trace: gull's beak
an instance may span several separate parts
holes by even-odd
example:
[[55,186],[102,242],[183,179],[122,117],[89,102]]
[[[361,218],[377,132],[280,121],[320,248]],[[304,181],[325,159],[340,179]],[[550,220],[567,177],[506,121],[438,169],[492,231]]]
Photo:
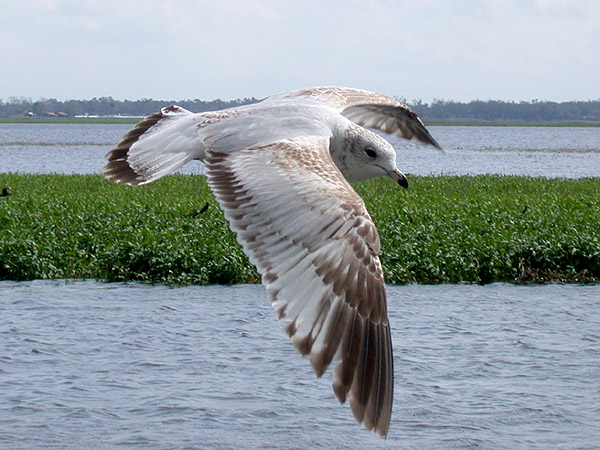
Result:
[[408,189],[408,182],[406,177],[403,173],[398,170],[394,170],[396,171],[388,172],[388,176],[395,180],[398,184],[406,189]]

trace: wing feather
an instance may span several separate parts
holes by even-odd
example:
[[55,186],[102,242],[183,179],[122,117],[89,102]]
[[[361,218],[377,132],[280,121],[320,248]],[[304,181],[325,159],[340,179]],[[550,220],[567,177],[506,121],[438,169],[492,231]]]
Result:
[[152,114],[141,121],[123,137],[113,150],[106,154],[107,163],[103,171],[104,175],[118,183],[133,184],[144,184],[155,180],[177,169],[193,159],[202,158],[204,153],[202,140],[197,131],[199,122],[208,120],[199,114],[194,114],[180,107],[174,105],[162,109],[161,112]]
[[286,331],[300,354],[307,355],[316,374],[320,377],[333,361],[340,361],[332,372],[334,393],[342,403],[348,399],[356,419],[381,435],[386,435],[389,426],[393,393],[393,367],[383,274],[377,254],[379,250],[379,237],[362,201],[335,166],[329,154],[329,139],[322,137],[302,137],[265,146],[221,153],[209,149],[205,160],[209,184],[245,251],[261,273],[270,299],[279,317],[287,323]]
[[388,133],[396,133],[400,138],[410,139],[415,138],[420,141],[440,149],[439,145],[431,135],[415,112],[405,104],[391,97],[369,91],[344,87],[316,87],[280,94],[267,99],[265,101],[296,97],[307,98],[323,102],[336,109],[345,117],[361,126],[372,128]]

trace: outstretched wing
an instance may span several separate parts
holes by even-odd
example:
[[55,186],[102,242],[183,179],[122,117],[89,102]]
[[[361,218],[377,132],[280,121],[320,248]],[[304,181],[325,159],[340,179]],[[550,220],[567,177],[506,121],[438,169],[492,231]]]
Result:
[[362,200],[335,166],[329,154],[329,139],[324,137],[301,137],[260,147],[224,153],[208,150],[205,162],[207,168],[208,182],[245,251],[261,273],[269,298],[281,319],[287,322],[286,330],[299,353],[307,355],[316,374],[320,377],[332,361],[340,361],[332,372],[334,393],[342,403],[347,399],[357,420],[381,435],[386,435],[390,422],[393,393],[393,371],[392,346],[388,321],[384,280],[378,255],[380,238]]
[[119,183],[130,184],[145,184],[158,179],[176,170],[193,159],[203,160],[205,149],[204,137],[202,130],[221,121],[238,115],[239,108],[195,114],[175,105],[163,108],[160,112],[152,114],[141,121],[121,139],[119,143],[106,155],[107,163],[103,171],[107,178]]
[[348,119],[364,127],[377,129],[387,133],[395,133],[400,137],[408,139],[415,138],[420,141],[441,149],[439,145],[431,135],[415,112],[406,105],[391,97],[364,90],[342,87],[318,87],[303,89],[298,91],[276,95],[270,99],[298,97],[309,98],[323,102],[336,109]]

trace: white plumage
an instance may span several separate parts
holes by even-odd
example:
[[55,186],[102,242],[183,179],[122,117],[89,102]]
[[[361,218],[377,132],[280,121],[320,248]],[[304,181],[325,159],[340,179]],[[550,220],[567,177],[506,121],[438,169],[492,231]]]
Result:
[[348,182],[387,175],[407,187],[406,177],[396,168],[396,152],[386,140],[362,127],[372,127],[438,146],[414,112],[393,98],[351,88],[325,87],[280,94],[251,105],[219,111],[195,114],[173,105],[143,120],[107,155],[106,177],[120,183],[145,184],[170,173],[192,159],[201,159],[206,165],[209,184],[251,262],[257,267],[267,288],[267,294],[293,343],[300,353],[307,355],[316,374],[321,376],[333,360],[338,363],[332,372],[334,392],[341,402],[348,400],[356,419],[383,436],[388,433],[393,397],[393,362],[383,274],[378,256],[379,236],[363,202]]

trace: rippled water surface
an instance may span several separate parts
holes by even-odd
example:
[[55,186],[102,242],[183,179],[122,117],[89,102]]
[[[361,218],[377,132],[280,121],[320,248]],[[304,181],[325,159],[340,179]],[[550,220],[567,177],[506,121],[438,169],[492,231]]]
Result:
[[0,448],[16,448],[265,449],[384,449],[393,448],[426,449],[472,448],[495,449],[600,449],[600,286],[562,285],[515,286],[510,284],[388,287],[395,356],[395,392],[393,417],[388,439],[384,441],[356,425],[347,406],[337,405],[328,375],[316,380],[308,362],[295,353],[276,320],[261,285],[169,288],[142,284],[108,284],[89,281],[39,281],[31,282],[0,282]]
[[[406,173],[423,175],[434,174],[448,174],[455,175],[488,173],[553,177],[600,177],[600,127],[499,127],[431,126],[430,131],[444,149],[444,154],[431,148],[391,136],[386,136],[397,149],[399,167]],[[0,172],[49,173],[99,173],[104,165],[104,155],[134,125],[126,124],[0,124]],[[182,173],[201,173],[203,166],[197,162],[192,162],[182,169]]]

